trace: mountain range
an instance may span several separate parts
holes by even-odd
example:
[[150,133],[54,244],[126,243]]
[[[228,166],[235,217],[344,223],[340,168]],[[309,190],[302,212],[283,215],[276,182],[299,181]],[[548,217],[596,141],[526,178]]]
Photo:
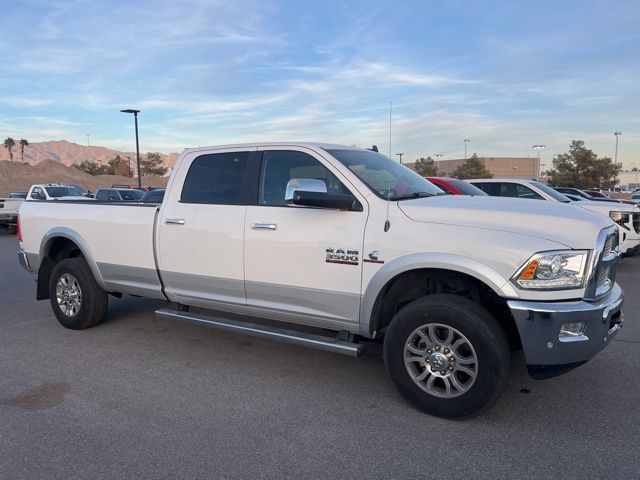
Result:
[[[85,161],[89,161],[101,164],[105,164],[117,155],[123,158],[130,157],[135,160],[135,152],[124,152],[100,146],[84,146],[64,140],[59,140],[55,141],[50,141],[31,143],[25,147],[24,154],[24,162],[28,164],[34,165],[46,160],[51,160],[61,163],[66,166],[70,166]],[[165,167],[173,167],[178,157],[178,153],[160,154]],[[16,138],[16,145],[12,149],[14,158],[14,162],[21,162],[20,147]],[[9,160],[9,154],[7,149],[0,144],[0,160]],[[141,157],[145,154],[141,152]]]

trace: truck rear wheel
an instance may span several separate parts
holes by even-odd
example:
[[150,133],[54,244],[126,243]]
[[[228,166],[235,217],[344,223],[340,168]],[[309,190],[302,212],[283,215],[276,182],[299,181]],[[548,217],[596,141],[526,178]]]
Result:
[[506,385],[510,363],[510,350],[506,335],[493,316],[478,304],[463,297],[442,294],[423,297],[412,302],[395,315],[385,335],[384,344],[384,355],[385,367],[392,380],[405,398],[416,407],[430,414],[443,417],[463,417],[478,414],[489,408],[497,399]]
[[49,289],[51,306],[56,317],[63,326],[70,329],[79,330],[97,325],[104,317],[108,303],[107,293],[98,285],[89,267],[83,258],[71,258],[60,261],[54,268],[50,278]]

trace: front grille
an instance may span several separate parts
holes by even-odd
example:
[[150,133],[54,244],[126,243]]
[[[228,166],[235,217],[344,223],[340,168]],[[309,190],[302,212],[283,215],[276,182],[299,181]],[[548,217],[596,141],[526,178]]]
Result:
[[599,269],[596,283],[599,287],[605,285],[609,282],[610,268],[608,265],[602,265]]
[[632,212],[633,226],[636,233],[640,233],[640,212],[634,212],[633,214]]
[[617,232],[614,234],[612,234],[607,237],[605,243],[603,251],[603,255],[606,256],[611,254],[617,249],[618,243],[618,236]]

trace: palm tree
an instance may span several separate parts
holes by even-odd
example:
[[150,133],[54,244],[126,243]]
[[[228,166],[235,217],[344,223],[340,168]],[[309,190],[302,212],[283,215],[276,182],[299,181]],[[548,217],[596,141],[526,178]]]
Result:
[[24,163],[24,152],[25,146],[29,145],[29,144],[28,140],[24,139],[20,139],[18,143],[19,143],[20,147],[21,159],[22,163]]
[[4,141],[4,147],[8,150],[9,154],[10,160],[13,161],[13,154],[12,149],[15,145],[15,141],[12,137],[7,137]]

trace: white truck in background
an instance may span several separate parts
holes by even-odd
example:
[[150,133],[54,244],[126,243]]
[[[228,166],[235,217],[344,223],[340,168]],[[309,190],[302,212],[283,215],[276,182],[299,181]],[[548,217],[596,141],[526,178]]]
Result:
[[49,183],[45,184],[36,184],[31,186],[27,195],[27,201],[34,200],[45,200],[47,201],[63,199],[68,200],[92,200],[92,198],[88,196],[86,191],[77,185],[57,183]]
[[14,234],[16,231],[18,219],[18,212],[21,205],[24,201],[23,199],[15,198],[0,198],[0,227],[4,228],[8,234]]
[[619,202],[581,200],[577,201],[571,199],[562,193],[536,180],[522,179],[510,179],[492,178],[490,179],[473,179],[467,181],[492,196],[540,200],[570,204],[592,211],[610,218],[615,222],[618,228],[620,253],[624,256],[631,256],[637,254],[640,249],[640,210],[637,206]]
[[[374,151],[328,144],[278,143],[186,149],[175,166],[162,204],[27,200],[20,209],[19,262],[37,277],[37,299],[49,299],[54,315],[66,328],[81,329],[97,325],[105,317],[109,295],[131,294],[172,302],[155,313],[160,317],[197,322],[214,327],[354,356],[362,355],[368,342],[383,342],[384,361],[388,374],[405,398],[420,409],[438,416],[461,417],[480,413],[494,403],[506,385],[512,350],[522,349],[529,373],[538,379],[560,374],[585,362],[610,343],[622,324],[623,291],[614,281],[618,259],[618,233],[612,219],[571,205],[487,197],[449,196],[411,170]],[[114,233],[128,241],[126,250],[114,239]],[[252,316],[266,320],[254,324]]]

